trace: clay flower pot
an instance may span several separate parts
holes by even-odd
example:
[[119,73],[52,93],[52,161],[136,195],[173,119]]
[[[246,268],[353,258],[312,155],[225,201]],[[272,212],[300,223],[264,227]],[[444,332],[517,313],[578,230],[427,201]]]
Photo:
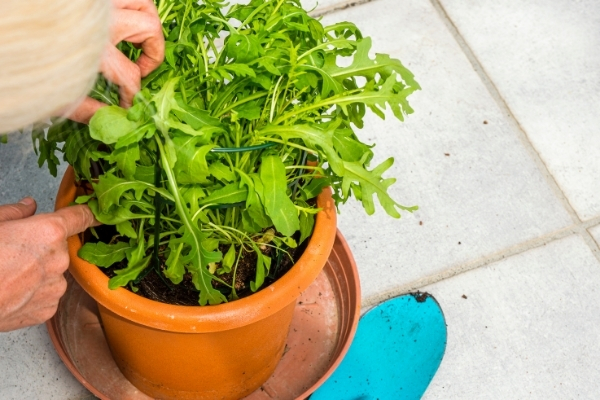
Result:
[[[282,356],[297,297],[314,281],[326,263],[334,242],[336,233],[336,212],[330,190],[325,190],[316,201],[322,210],[317,216],[313,235],[303,255],[287,274],[271,285],[244,299],[214,306],[192,307],[169,305],[144,298],[122,288],[113,291],[108,288],[108,277],[97,267],[79,258],[76,254],[83,244],[80,237],[75,235],[67,240],[71,259],[70,272],[82,288],[97,301],[105,334],[115,361],[127,379],[146,394],[158,399],[239,399],[251,393],[269,378]],[[68,206],[76,197],[75,175],[70,166],[64,175],[56,200],[56,209]]]

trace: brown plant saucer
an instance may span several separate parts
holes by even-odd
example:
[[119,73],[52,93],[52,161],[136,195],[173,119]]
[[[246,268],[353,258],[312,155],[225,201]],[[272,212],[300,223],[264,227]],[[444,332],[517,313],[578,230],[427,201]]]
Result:
[[[335,243],[328,261],[319,277],[298,299],[284,354],[271,378],[244,400],[283,400],[304,399],[316,390],[331,374],[339,364],[346,353],[354,336],[360,315],[360,289],[356,264],[344,238],[338,230]],[[113,359],[104,336],[95,301],[84,292],[71,276],[67,273],[68,288],[59,305],[56,315],[46,323],[50,337],[60,357],[71,372],[88,390],[101,399],[126,400],[151,399],[136,388],[123,376]]]

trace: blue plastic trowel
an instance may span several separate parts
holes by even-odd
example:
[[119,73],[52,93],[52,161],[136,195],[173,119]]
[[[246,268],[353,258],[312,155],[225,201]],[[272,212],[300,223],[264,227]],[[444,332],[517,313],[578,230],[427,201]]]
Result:
[[392,299],[380,304],[372,309],[361,318],[355,338],[346,356],[338,368],[326,382],[311,396],[309,400],[385,400],[418,399],[422,397],[438,368],[445,352],[447,335],[445,319],[439,304],[433,297],[425,293],[415,293]]

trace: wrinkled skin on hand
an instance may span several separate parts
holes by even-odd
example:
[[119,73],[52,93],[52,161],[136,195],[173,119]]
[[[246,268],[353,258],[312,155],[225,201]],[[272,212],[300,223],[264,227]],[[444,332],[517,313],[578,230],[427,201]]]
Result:
[[[105,50],[101,61],[100,72],[110,81],[119,86],[120,106],[126,108],[131,107],[134,96],[141,89],[141,79],[149,74],[159,66],[164,60],[165,45],[162,27],[157,10],[152,0],[112,0],[113,9],[110,33],[110,41]],[[96,111],[105,104],[89,97],[67,118],[87,124]],[[143,52],[135,64],[117,49],[116,45],[123,41],[130,42],[141,48]]]
[[27,197],[18,203],[0,206],[0,248],[2,256],[0,258],[0,331],[9,331],[43,323],[55,315],[60,297],[65,293],[67,285],[63,274],[69,266],[69,258],[67,248],[67,238],[97,224],[88,206],[75,206],[62,209],[54,213],[34,215],[36,208],[35,200]]

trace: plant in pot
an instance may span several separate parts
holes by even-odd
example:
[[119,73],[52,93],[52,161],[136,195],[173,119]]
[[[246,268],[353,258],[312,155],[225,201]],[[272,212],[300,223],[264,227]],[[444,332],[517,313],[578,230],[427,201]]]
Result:
[[[41,159],[56,176],[57,150],[71,166],[60,187],[57,208],[74,202],[88,205],[103,225],[82,238],[69,238],[72,275],[98,303],[105,334],[114,357],[124,375],[142,391],[156,398],[241,398],[255,390],[270,376],[283,352],[296,298],[317,277],[327,259],[335,238],[335,205],[353,197],[361,201],[368,215],[375,211],[374,195],[389,216],[400,218],[399,210],[415,210],[398,204],[386,192],[396,179],[381,177],[394,163],[391,158],[371,169],[372,146],[360,142],[353,129],[362,127],[367,108],[383,119],[387,106],[399,120],[412,111],[406,98],[419,87],[410,72],[399,61],[382,54],[370,57],[371,42],[349,21],[326,27],[303,10],[298,0],[253,0],[248,4],[229,7],[217,0],[156,0],[166,40],[166,61],[144,81],[131,109],[119,108],[117,89],[100,76],[91,96],[110,105],[98,111],[88,126],[59,120],[45,132],[37,128],[32,134]],[[134,61],[140,50],[123,43],[120,50]]]

